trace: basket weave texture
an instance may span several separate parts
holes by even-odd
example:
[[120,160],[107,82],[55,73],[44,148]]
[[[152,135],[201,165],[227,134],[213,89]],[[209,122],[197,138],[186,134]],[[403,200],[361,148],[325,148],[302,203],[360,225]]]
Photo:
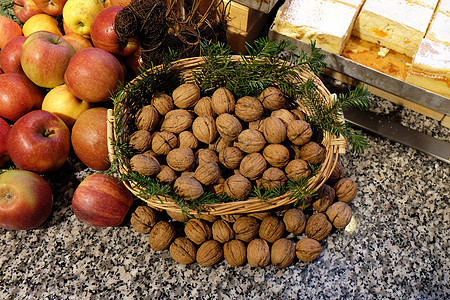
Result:
[[[212,204],[204,204],[201,208],[201,214],[208,214],[217,216],[235,214],[242,214],[266,211],[294,203],[296,199],[290,196],[290,192],[275,198],[266,199],[254,198],[251,197],[245,200]],[[307,191],[317,190],[320,186],[326,182],[334,169],[339,155],[345,153],[346,145],[346,140],[342,137],[338,137],[327,132],[324,132],[321,144],[326,148],[326,157],[319,170],[314,176],[309,179],[307,186]],[[167,196],[156,196],[148,198],[143,198],[140,185],[136,182],[129,180],[124,182],[125,186],[136,196],[145,202],[151,207],[160,210],[169,211],[175,213],[188,213],[194,215],[199,214],[199,209],[182,209],[174,200]],[[111,109],[108,110],[108,143],[109,157],[111,161],[117,159],[118,163],[118,172],[124,174],[131,172],[128,158],[124,157],[116,157],[114,149],[118,136],[115,122],[114,111]],[[193,71],[197,70],[205,63],[202,57],[193,57],[176,61],[172,67],[179,71],[182,78],[185,83],[194,83]],[[321,80],[314,74],[307,70],[301,70],[300,77],[306,81],[309,78],[313,78],[320,95],[321,100],[326,104],[330,104],[334,101],[334,97],[323,84]],[[127,114],[126,108],[114,106],[114,110],[121,110],[121,113]],[[126,124],[118,129],[126,136]],[[242,56],[234,55],[232,61],[242,60]],[[125,90],[119,93],[118,97],[126,97],[126,86]],[[310,114],[307,109],[303,109],[306,114]],[[133,84],[135,79],[128,84]]]

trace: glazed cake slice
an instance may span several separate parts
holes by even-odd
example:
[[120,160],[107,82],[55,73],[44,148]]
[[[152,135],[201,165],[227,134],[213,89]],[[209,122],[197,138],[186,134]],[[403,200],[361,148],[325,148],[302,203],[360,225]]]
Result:
[[352,34],[364,40],[380,45],[411,57],[415,54],[421,41],[425,34],[432,17],[437,4],[439,0],[367,0],[364,4],[353,28]]
[[339,1],[325,0],[287,0],[278,11],[273,25],[272,30],[286,36],[308,43],[312,40],[316,41],[316,46],[333,53],[337,54],[341,54],[351,34],[351,29],[356,19],[357,14],[363,1],[361,0],[343,0]]

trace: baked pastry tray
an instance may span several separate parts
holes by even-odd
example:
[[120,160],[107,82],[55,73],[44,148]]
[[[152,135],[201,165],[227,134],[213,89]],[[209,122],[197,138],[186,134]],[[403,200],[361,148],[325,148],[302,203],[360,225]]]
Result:
[[[421,107],[434,111],[431,116],[440,121],[444,118],[450,117],[450,99],[443,96],[411,84],[361,64],[339,55],[323,50],[320,51],[326,55],[325,60],[327,64],[328,74],[335,78],[342,80],[343,76],[352,78],[355,81],[359,81],[364,83],[380,91],[381,91],[381,96],[400,105],[404,101],[398,101],[398,98],[412,102],[413,109],[421,113],[424,111]],[[310,45],[302,41],[284,35],[272,30],[273,24],[269,30],[268,36],[270,40],[290,40],[293,46],[297,46],[299,50],[309,52]],[[397,98],[392,101],[392,97]]]

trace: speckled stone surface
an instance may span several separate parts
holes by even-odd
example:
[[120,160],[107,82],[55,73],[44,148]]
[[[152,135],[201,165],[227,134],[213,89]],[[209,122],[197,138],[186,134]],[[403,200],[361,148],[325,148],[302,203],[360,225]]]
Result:
[[[0,231],[0,299],[448,299],[450,295],[450,264],[449,251],[450,217],[449,199],[450,195],[449,165],[423,153],[368,133],[362,132],[371,146],[361,154],[348,153],[340,158],[347,176],[355,180],[359,186],[357,196],[351,203],[354,218],[346,230],[335,230],[321,243],[324,249],[318,259],[311,263],[302,263],[297,260],[288,268],[281,270],[273,266],[255,268],[250,266],[232,267],[225,261],[211,267],[202,267],[195,263],[185,266],[174,262],[167,251],[155,252],[150,249],[146,234],[135,233],[128,220],[121,226],[113,228],[94,228],[81,223],[73,214],[70,206],[73,193],[79,182],[92,171],[86,168],[73,156],[60,172],[47,177],[54,189],[55,199],[54,210],[49,220],[40,228],[28,231]],[[381,99],[373,98],[371,110],[383,114],[392,113],[406,125],[441,139],[450,140],[450,132],[435,121]]]

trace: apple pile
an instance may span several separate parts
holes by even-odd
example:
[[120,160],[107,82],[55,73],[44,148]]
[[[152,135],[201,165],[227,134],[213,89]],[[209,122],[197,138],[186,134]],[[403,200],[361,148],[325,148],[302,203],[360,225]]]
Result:
[[[130,76],[140,73],[140,45],[136,40],[119,41],[114,29],[114,17],[132,0],[15,0],[13,10],[18,22],[0,15],[0,168],[11,169],[0,173],[0,228],[16,230],[32,229],[42,225],[50,216],[53,204],[53,196],[49,183],[44,179],[48,173],[57,172],[67,162],[71,149],[83,164],[95,171],[102,172],[109,168],[107,141],[107,110],[111,105],[110,97]],[[105,175],[95,178],[85,178],[74,195],[73,211],[81,221],[94,226],[115,226],[120,224],[131,206],[132,194],[119,182]],[[90,201],[93,196],[98,202]]]

